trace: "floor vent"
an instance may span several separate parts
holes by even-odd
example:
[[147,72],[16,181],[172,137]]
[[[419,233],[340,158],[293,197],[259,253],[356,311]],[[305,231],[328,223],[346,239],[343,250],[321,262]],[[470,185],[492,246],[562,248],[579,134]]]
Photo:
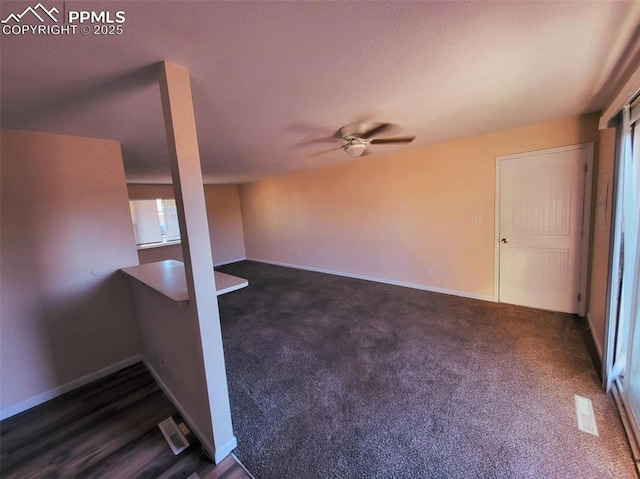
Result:
[[575,400],[578,425],[579,429],[592,435],[599,436],[594,414],[592,402],[590,399],[578,395],[574,395]]
[[172,450],[174,455],[177,455],[189,446],[189,442],[180,430],[172,417],[170,417],[157,424]]

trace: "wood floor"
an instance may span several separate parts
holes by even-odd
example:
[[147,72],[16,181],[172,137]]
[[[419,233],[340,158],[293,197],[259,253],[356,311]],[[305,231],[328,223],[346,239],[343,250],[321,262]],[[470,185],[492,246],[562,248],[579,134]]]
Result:
[[5,479],[14,478],[136,478],[241,479],[252,478],[232,455],[216,466],[204,454],[192,433],[186,437],[192,445],[175,457],[157,426],[159,422],[172,415],[178,424],[183,420],[141,362],[4,421],[0,423],[0,476]]

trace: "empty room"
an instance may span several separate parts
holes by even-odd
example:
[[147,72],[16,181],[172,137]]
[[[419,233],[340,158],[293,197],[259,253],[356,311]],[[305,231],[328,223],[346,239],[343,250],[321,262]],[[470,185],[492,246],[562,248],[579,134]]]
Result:
[[82,477],[121,478],[604,478],[638,478],[640,424],[640,128],[640,2],[478,2],[72,1],[2,1],[0,10],[0,475],[7,478]]

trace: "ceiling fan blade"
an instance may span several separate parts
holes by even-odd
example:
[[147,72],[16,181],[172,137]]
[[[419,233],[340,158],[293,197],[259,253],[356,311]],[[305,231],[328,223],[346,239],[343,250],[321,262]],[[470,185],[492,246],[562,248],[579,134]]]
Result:
[[410,136],[408,137],[385,138],[375,138],[371,140],[370,141],[371,144],[381,144],[404,143],[408,143],[414,140],[416,136]]
[[335,150],[342,149],[342,146],[338,146],[330,149],[324,150],[317,152],[311,153],[305,156],[310,157],[314,157],[322,155],[326,153],[328,153]]
[[360,135],[361,138],[368,139],[375,135],[392,127],[393,125],[389,123],[380,123],[375,126],[367,131]]
[[319,143],[336,143],[336,138],[332,137],[323,137],[319,138],[312,138],[306,139],[294,145],[296,147],[302,147]]
[[344,137],[342,132],[342,128],[341,128],[334,132],[334,133],[330,138],[336,139],[340,140],[341,139]]

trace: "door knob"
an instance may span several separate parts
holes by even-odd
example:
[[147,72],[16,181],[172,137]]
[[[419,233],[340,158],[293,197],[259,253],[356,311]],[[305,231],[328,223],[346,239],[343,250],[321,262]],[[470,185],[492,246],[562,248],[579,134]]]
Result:
[[508,241],[508,238],[503,238],[500,240],[502,243],[506,243],[504,244],[508,243],[509,239]]

